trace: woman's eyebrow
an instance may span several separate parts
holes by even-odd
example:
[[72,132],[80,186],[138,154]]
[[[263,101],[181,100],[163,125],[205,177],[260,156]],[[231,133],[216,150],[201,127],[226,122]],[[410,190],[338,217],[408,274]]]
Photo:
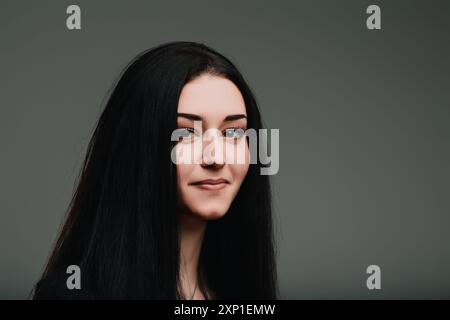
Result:
[[229,115],[223,120],[226,121],[230,121],[237,120],[242,118],[246,119],[247,118],[246,115],[242,114],[235,114],[233,115]]
[[[192,120],[202,120],[202,117],[198,115],[194,114],[186,113],[177,113],[178,118],[179,117],[183,117]],[[247,118],[246,115],[242,114],[236,114],[232,115],[227,115],[223,121],[232,121],[237,120],[242,118],[246,119]]]
[[182,117],[192,120],[200,120],[200,121],[202,120],[201,116],[193,114],[185,113],[177,113],[177,117]]

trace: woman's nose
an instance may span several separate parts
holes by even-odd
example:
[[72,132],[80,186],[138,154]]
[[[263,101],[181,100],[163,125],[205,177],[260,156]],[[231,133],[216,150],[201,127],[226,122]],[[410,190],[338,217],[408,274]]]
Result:
[[223,140],[220,134],[214,133],[204,137],[203,143],[202,158],[202,164],[201,162],[202,167],[206,167],[210,166],[221,167],[225,164],[225,161],[223,151]]

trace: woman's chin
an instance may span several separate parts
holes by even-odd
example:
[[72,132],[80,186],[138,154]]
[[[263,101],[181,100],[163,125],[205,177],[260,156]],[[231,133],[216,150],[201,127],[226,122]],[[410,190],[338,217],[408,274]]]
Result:
[[197,210],[195,211],[195,215],[205,220],[216,220],[222,218],[227,212],[227,207],[226,209],[222,208],[208,208],[210,209]]

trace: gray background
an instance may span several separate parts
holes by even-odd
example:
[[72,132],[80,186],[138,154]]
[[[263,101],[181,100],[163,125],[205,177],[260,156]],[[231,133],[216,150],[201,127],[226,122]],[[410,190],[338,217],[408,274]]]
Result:
[[[1,1],[0,14],[1,71],[0,84],[0,299],[26,298],[44,265],[70,199],[88,141],[112,84],[124,66],[140,51],[167,41],[186,40],[203,42],[230,57],[239,67],[255,92],[268,128],[280,128],[280,172],[273,177],[279,252],[279,278],[282,298],[306,299],[450,298],[450,206],[449,202],[450,72],[450,7],[447,1],[313,1]],[[382,31],[370,31],[365,28],[366,6],[377,3],[381,8]],[[82,9],[82,31],[66,30],[66,7],[74,2]],[[366,266],[377,263],[381,268],[381,290],[370,291],[366,287]]]

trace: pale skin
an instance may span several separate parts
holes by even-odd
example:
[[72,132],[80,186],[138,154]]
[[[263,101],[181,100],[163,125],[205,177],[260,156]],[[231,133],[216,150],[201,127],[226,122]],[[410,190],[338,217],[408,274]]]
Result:
[[[198,265],[200,252],[208,219],[209,220],[219,219],[225,215],[237,194],[248,171],[250,156],[246,139],[238,134],[237,128],[247,130],[247,117],[245,103],[241,93],[234,83],[222,77],[208,74],[203,74],[188,83],[184,86],[179,99],[177,124],[179,129],[186,130],[187,138],[178,144],[176,148],[201,148],[201,152],[194,156],[201,157],[200,161],[192,162],[188,164],[177,164],[178,190],[180,195],[179,200],[180,263],[180,280],[183,293],[187,299],[202,300],[206,298],[198,288]],[[236,163],[225,149],[226,145],[231,146],[245,155],[245,162]],[[196,136],[194,130],[194,120],[202,120],[203,137]],[[214,136],[205,134],[209,128],[218,133]],[[212,183],[202,181],[206,179],[217,180]],[[221,139],[222,145],[217,143],[217,139]],[[223,179],[221,184],[217,179]],[[204,151],[209,148],[208,152]]]

